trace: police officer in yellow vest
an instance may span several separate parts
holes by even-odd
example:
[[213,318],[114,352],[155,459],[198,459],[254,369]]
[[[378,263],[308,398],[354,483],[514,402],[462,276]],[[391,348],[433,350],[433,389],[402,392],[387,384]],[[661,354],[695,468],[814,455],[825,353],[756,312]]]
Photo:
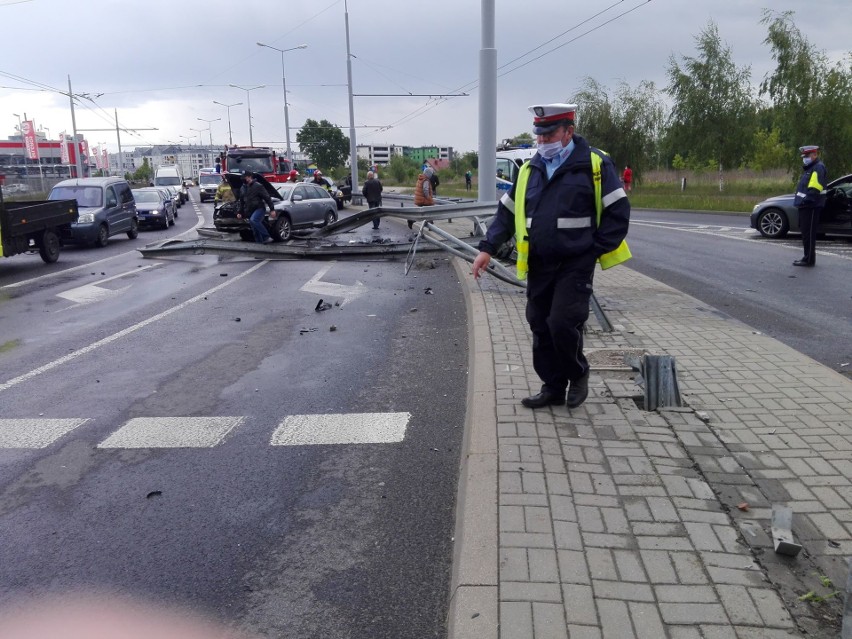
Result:
[[571,409],[581,405],[588,396],[589,364],[583,353],[583,327],[588,317],[593,278],[596,262],[606,269],[631,257],[625,241],[629,224],[630,206],[613,163],[605,153],[589,146],[585,139],[573,133],[577,105],[559,103],[528,107],[533,114],[538,153],[523,166],[511,191],[501,198],[495,218],[473,264],[473,274],[477,279],[487,267],[492,255],[514,234],[518,255],[518,278],[528,278],[526,315],[533,334],[533,365],[543,384],[540,392],[522,400],[524,407],[535,408],[564,403]]
[[794,261],[792,265],[810,267],[815,266],[816,253],[815,244],[820,215],[826,200],[826,168],[819,158],[819,147],[814,145],[807,145],[799,148],[803,163],[803,173],[798,183],[794,199],[794,206],[798,207],[799,221],[799,227],[801,231],[804,251],[803,257],[799,260]]

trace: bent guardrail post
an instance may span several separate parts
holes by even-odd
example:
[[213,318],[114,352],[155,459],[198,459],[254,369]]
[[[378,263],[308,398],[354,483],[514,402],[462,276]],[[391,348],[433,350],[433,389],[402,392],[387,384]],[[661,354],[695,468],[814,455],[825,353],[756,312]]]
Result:
[[793,513],[792,508],[779,504],[773,504],[772,509],[771,530],[774,546],[775,553],[790,556],[795,556],[801,551],[802,545],[795,543],[792,532],[792,519]]

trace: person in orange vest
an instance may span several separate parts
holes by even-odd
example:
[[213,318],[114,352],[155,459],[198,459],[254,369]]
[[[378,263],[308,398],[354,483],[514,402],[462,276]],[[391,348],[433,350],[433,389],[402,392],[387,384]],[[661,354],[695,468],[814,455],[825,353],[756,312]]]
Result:
[[[415,206],[430,206],[434,205],[434,200],[431,179],[434,171],[431,167],[427,167],[422,173],[418,175],[417,182],[414,193],[414,202]],[[408,220],[408,228],[413,228],[413,221]]]

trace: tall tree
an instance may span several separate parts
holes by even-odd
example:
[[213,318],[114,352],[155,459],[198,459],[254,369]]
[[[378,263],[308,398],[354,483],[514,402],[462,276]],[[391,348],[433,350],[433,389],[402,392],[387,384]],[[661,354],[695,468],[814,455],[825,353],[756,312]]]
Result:
[[302,151],[311,157],[314,162],[318,167],[328,169],[344,164],[349,152],[349,138],[344,135],[339,127],[324,119],[319,122],[312,119],[307,119],[296,137]]
[[581,91],[575,95],[579,107],[577,126],[578,133],[589,139],[590,143],[610,154],[617,166],[622,167],[629,163],[637,179],[654,164],[664,121],[665,111],[661,97],[653,82],[642,81],[635,89],[625,82],[620,82],[611,98],[608,89],[590,77],[586,77]]
[[717,25],[711,20],[696,38],[697,57],[681,56],[681,62],[671,55],[667,72],[669,83],[665,90],[674,100],[669,120],[668,141],[671,153],[686,155],[691,166],[705,166],[718,164],[725,168],[738,167],[748,154],[755,127],[756,103],[751,85],[751,71],[749,66],[737,67],[733,61],[731,49],[721,41]]
[[832,158],[846,162],[852,154],[852,53],[848,52],[843,60],[832,65],[823,51],[818,51],[794,24],[792,11],[778,13],[765,9],[761,23],[767,26],[768,33],[764,43],[769,46],[776,64],[775,70],[766,76],[761,86],[761,93],[769,96],[773,106],[774,123],[780,133],[782,143],[788,148],[790,164],[798,163],[796,147],[808,144],[817,144],[824,148],[827,162]]

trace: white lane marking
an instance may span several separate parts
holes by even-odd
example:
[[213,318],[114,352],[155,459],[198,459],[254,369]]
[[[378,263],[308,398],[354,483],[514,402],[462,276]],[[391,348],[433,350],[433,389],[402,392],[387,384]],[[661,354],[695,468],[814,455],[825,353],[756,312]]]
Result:
[[[79,270],[88,269],[102,263],[119,258],[130,256],[137,252],[137,248],[120,254],[85,264],[69,268],[13,283],[2,286],[0,289],[9,289],[18,288],[34,282],[56,277],[68,273],[75,272]],[[196,224],[191,228],[173,237],[179,238],[192,232],[203,226],[204,222],[203,212],[195,201],[190,199],[192,203],[197,217]]]
[[134,250],[85,264],[50,273],[40,276],[2,286],[1,289],[9,289],[21,287],[31,283],[55,277],[85,269],[90,269],[96,265],[115,259],[131,255],[136,252]]
[[87,419],[54,419],[37,418],[33,419],[0,419],[0,449],[11,449],[18,448],[35,449],[44,448],[51,444],[67,433],[88,421]]
[[131,419],[96,447],[103,449],[118,448],[209,448],[220,444],[230,431],[241,424],[245,417],[148,417]]
[[160,313],[80,349],[17,377],[0,384],[0,391],[6,390],[89,353],[101,347],[109,344],[153,323],[217,292],[249,275],[270,262],[265,260],[253,266],[246,271],[196,296]]
[[286,417],[273,433],[270,444],[276,446],[352,444],[371,444],[400,442],[404,439],[406,428],[411,416],[408,412],[402,413],[368,413],[313,415],[296,415]]
[[[694,228],[672,228],[670,227],[665,229],[668,230],[714,236],[737,241],[751,242],[760,241],[760,238],[748,237],[743,237],[736,235],[732,235],[715,232],[711,232]],[[827,250],[822,250],[818,249],[816,254],[824,256],[834,257],[845,260],[852,261],[852,256],[848,256]],[[780,242],[774,243],[767,241],[766,246],[776,246],[797,251],[801,251],[801,245],[795,246]],[[656,227],[659,225],[653,223],[631,221],[630,224],[639,226]]]
[[352,286],[320,281],[325,274],[334,266],[335,262],[333,261],[324,267],[310,280],[300,288],[301,291],[334,297],[342,298],[340,305],[342,307],[349,302],[359,297],[367,291],[367,287],[362,282],[358,281]]
[[103,288],[97,285],[113,280],[145,270],[159,266],[159,264],[151,264],[88,284],[58,293],[57,296],[74,302],[78,305],[81,305],[98,301],[105,299],[110,296],[119,294],[127,290],[129,286],[123,287],[119,289],[113,289]]

